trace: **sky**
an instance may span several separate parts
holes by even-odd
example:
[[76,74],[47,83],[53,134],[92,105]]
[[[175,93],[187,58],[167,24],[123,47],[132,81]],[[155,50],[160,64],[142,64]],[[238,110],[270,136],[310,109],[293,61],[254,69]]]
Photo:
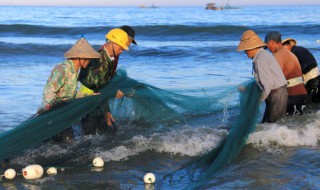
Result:
[[[217,0],[213,1],[207,0],[150,0],[88,0],[29,0],[0,0],[0,6],[8,5],[21,6],[137,6],[141,5],[150,6],[154,3],[157,6],[204,6],[208,3],[214,2],[220,6],[225,4],[228,0]],[[265,5],[269,6],[284,5],[320,5],[320,0],[259,0],[229,0],[229,5],[238,6],[260,6]]]

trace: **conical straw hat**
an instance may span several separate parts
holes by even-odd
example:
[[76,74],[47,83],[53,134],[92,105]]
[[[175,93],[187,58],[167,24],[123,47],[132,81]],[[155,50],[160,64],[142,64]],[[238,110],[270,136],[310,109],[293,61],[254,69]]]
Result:
[[94,49],[88,42],[85,38],[81,37],[82,38],[78,40],[73,47],[68,50],[64,55],[65,58],[100,58],[100,53],[99,53],[96,51]]
[[292,46],[296,46],[297,44],[296,40],[292,38],[287,38],[285,39],[281,42],[282,44],[288,41],[289,41],[290,45]]
[[241,39],[237,49],[237,51],[248,50],[254,49],[260,47],[266,46],[266,45],[253,30],[248,30],[244,32]]

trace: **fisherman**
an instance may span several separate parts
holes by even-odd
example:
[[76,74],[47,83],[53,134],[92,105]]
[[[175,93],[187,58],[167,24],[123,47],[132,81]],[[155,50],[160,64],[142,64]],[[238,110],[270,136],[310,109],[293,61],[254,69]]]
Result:
[[307,49],[301,46],[297,46],[297,43],[295,39],[291,38],[286,39],[281,42],[283,46],[294,54],[295,54],[299,61],[302,70],[304,82],[306,89],[307,90],[309,95],[311,96],[312,102],[320,102],[319,81],[319,71],[317,62],[315,58],[311,52]]
[[[135,32],[130,26],[124,25],[119,28],[115,28],[109,31],[106,36],[106,43],[102,45],[99,51],[101,55],[100,60],[96,60],[92,61],[86,69],[81,71],[79,78],[79,80],[82,84],[79,92],[83,95],[89,95],[93,93],[98,93],[100,89],[107,85],[111,78],[115,75],[117,67],[120,54],[122,54],[123,50],[128,50],[131,43],[137,44],[134,38]],[[82,119],[82,123],[83,131],[85,135],[92,134],[96,134],[97,132],[106,130],[105,125],[106,122],[107,126],[113,127],[115,120],[111,114],[109,105],[108,101],[105,101],[104,104],[97,108],[95,112],[89,115]],[[122,98],[125,94],[120,90],[118,90],[115,97],[118,98]],[[101,110],[104,112],[102,114]]]
[[284,75],[279,64],[275,58],[264,49],[266,45],[253,30],[246,30],[243,34],[237,49],[237,51],[245,51],[248,57],[252,59],[254,79],[262,91],[262,95],[261,100],[264,100],[266,104],[265,111],[262,122],[266,122],[271,123],[276,121],[282,117],[286,114],[287,100],[288,96],[286,86],[286,80]]
[[78,80],[79,70],[85,69],[88,65],[92,59],[99,59],[100,55],[88,42],[83,36],[63,55],[67,59],[59,64],[55,66],[50,75],[48,79],[45,87],[43,93],[43,98],[42,105],[40,109],[45,111],[51,109],[54,105],[58,103],[76,98],[77,91],[76,91]]
[[[76,98],[77,93],[77,89],[79,70],[86,69],[91,60],[101,58],[100,54],[88,43],[86,39],[82,37],[76,42],[74,46],[65,53],[64,56],[66,60],[59,64],[55,66],[50,75],[47,82],[43,92],[43,98],[42,105],[38,111],[38,115],[42,114],[58,106],[62,103],[69,100]],[[53,140],[60,142],[64,140],[68,140],[73,138],[73,130],[71,127],[57,135],[53,137]]]
[[302,72],[301,67],[299,61],[295,55],[291,52],[283,47],[281,41],[281,33],[274,31],[268,33],[265,37],[265,43],[267,44],[267,48],[271,51],[277,60],[280,65],[287,81],[288,98],[287,115],[291,115],[296,114],[303,115],[303,109],[305,105],[309,98],[308,94],[303,82]]

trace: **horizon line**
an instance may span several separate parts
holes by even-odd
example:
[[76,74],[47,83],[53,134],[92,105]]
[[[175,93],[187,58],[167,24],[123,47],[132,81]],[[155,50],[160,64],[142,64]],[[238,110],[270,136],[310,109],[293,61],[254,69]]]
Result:
[[[58,5],[60,4],[56,5],[4,5],[0,4],[0,7],[8,6],[13,7],[135,7],[140,8],[138,7],[142,5]],[[267,6],[272,7],[291,6],[316,6],[320,6],[320,2],[319,4],[289,4],[271,5],[267,4],[255,5],[250,4],[248,5],[239,5],[235,4],[234,6],[247,7],[256,7]],[[166,7],[204,7],[207,5],[160,5],[162,6],[157,5],[157,8]],[[151,8],[148,6],[144,7],[147,8]]]

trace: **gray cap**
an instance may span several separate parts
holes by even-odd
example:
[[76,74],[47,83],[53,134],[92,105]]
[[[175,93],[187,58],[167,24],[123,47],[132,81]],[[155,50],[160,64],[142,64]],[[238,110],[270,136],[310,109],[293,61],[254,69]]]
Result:
[[267,43],[271,40],[275,41],[276,42],[280,42],[281,44],[281,34],[279,32],[275,31],[270,31],[272,32],[268,32],[266,36],[265,35],[265,39],[264,42]]

